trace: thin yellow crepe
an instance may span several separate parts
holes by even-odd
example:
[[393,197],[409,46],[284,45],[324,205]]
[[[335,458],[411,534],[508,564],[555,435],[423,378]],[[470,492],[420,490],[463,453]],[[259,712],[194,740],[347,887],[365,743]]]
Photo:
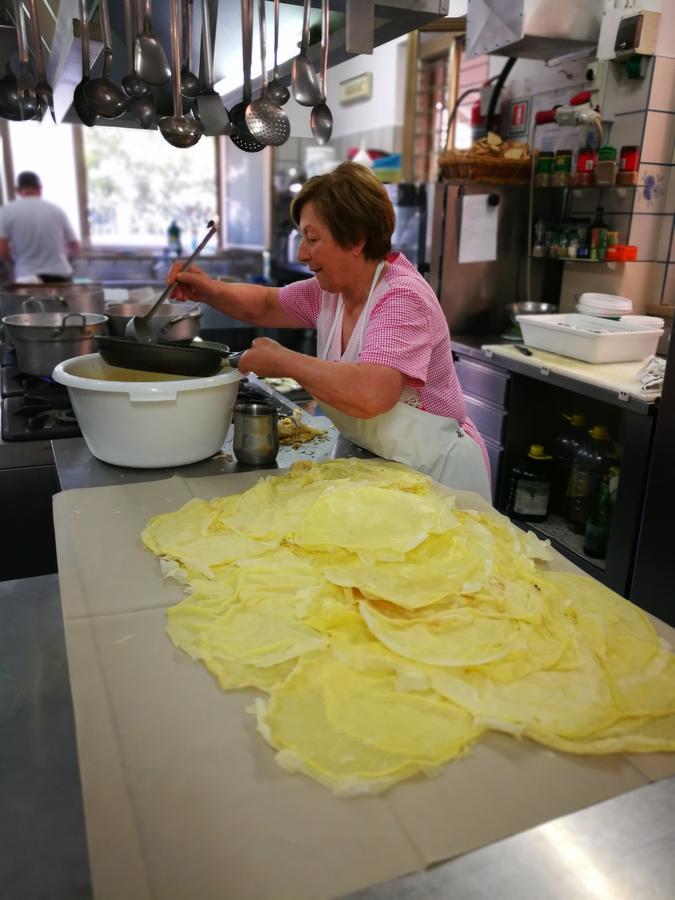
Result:
[[304,772],[342,795],[379,791],[418,772],[428,771],[448,760],[462,754],[480,733],[470,716],[440,698],[428,698],[418,694],[398,692],[391,678],[369,675],[351,670],[327,653],[305,658],[284,683],[272,690],[269,701],[256,701],[258,729],[277,751],[277,762],[286,770]]
[[497,513],[455,509],[453,498],[438,490],[429,479],[399,464],[351,459],[296,465],[287,476],[264,478],[241,495],[188,502],[182,509],[150,519],[142,536],[147,548],[160,557],[162,574],[185,585],[186,599],[168,611],[168,634],[175,645],[204,664],[223,690],[255,688],[268,697],[255,702],[258,726],[284,769],[303,772],[341,795],[379,791],[416,774],[432,775],[439,767],[467,751],[485,729],[510,733],[568,753],[597,753],[675,751],[675,657],[642,611],[586,576],[549,571],[550,546]]

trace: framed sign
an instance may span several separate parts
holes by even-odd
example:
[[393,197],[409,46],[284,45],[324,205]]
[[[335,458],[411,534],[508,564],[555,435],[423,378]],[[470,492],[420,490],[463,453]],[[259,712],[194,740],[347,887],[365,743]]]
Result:
[[529,99],[519,99],[511,101],[510,110],[509,135],[516,135],[523,134],[527,132],[529,114]]
[[338,98],[341,105],[345,105],[353,102],[370,99],[372,95],[373,76],[373,72],[366,72],[362,74],[343,81],[339,83],[338,92]]

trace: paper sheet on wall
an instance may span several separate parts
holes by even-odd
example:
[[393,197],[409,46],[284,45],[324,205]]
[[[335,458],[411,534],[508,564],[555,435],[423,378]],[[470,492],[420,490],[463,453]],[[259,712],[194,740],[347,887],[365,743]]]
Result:
[[488,194],[465,195],[462,200],[461,228],[459,238],[459,244],[458,263],[493,261],[497,259],[497,236],[498,206],[492,206],[488,204]]

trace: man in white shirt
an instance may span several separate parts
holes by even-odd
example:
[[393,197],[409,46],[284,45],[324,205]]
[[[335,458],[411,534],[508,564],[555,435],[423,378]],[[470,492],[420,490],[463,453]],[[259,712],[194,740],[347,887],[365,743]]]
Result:
[[79,246],[76,236],[65,213],[56,205],[43,199],[41,181],[36,173],[27,171],[19,174],[16,187],[17,199],[0,209],[0,258],[14,261],[14,281],[26,283],[52,283],[72,280],[72,267],[69,260],[77,251]]

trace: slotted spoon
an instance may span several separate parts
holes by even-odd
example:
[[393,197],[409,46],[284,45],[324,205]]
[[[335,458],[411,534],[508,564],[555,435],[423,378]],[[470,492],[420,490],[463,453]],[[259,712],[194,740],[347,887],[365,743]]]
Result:
[[251,134],[261,143],[268,146],[278,146],[284,144],[290,136],[290,125],[288,117],[282,109],[270,99],[268,92],[266,69],[266,37],[265,0],[258,0],[262,80],[260,97],[248,105],[245,112],[246,125]]
[[251,101],[251,76],[252,32],[253,23],[252,19],[253,0],[241,0],[242,28],[243,84],[242,101],[234,106],[230,111],[231,132],[229,136],[232,142],[240,149],[246,152],[252,153],[261,151],[265,146],[250,134],[246,121],[246,110]]

